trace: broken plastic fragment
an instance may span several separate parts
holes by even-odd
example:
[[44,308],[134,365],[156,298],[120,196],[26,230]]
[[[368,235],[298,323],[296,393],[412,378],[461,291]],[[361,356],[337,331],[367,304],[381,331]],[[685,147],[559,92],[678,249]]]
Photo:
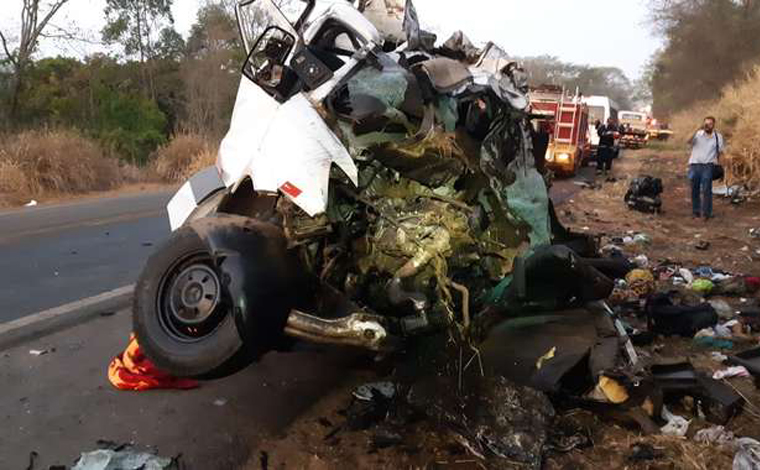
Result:
[[[608,402],[615,404],[625,403],[629,399],[629,395],[626,389],[615,380],[603,375],[598,379],[597,390],[605,397]],[[598,392],[595,396],[599,396]]]
[[545,362],[549,360],[554,358],[556,353],[557,349],[556,347],[553,347],[545,354],[538,359],[536,363],[536,370],[540,370]]

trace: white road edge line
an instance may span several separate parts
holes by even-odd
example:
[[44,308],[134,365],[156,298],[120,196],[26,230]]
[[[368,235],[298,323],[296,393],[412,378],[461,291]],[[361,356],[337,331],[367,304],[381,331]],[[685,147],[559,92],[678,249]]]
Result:
[[63,316],[78,310],[92,306],[112,299],[120,296],[130,294],[134,289],[134,284],[132,284],[90,297],[26,316],[6,323],[0,324],[0,335],[47,320]]

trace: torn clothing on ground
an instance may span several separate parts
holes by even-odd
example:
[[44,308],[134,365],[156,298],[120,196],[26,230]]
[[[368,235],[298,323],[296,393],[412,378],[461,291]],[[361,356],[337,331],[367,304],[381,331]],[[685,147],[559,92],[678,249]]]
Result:
[[138,391],[157,389],[191,389],[199,387],[199,383],[194,380],[173,377],[157,369],[142,352],[135,336],[131,335],[129,343],[125,351],[114,358],[111,362],[108,369],[108,378],[112,385],[119,390]]

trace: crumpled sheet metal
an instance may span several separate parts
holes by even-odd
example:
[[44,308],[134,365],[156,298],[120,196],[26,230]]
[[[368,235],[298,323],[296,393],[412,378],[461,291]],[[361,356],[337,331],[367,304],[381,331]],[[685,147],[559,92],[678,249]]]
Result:
[[[528,250],[551,242],[548,189],[536,167],[526,109],[528,105],[524,72],[512,62],[494,71],[507,55],[491,43],[481,52],[460,32],[437,49],[431,41],[434,37],[421,29],[412,0],[407,2],[404,17],[407,45],[391,53],[366,49],[352,59],[351,70],[320,101],[301,93],[280,104],[245,78],[241,85],[229,133],[221,145],[219,161],[225,185],[234,186],[250,175],[255,191],[280,192],[312,218],[329,212],[332,203],[345,204],[368,229],[356,236],[368,245],[366,252],[356,251],[350,265],[336,268],[335,285],[346,285],[342,272],[364,277],[354,285],[367,285],[362,280],[408,279],[407,287],[428,285],[426,293],[438,293],[448,314],[458,308],[451,292],[453,278],[472,292],[462,296],[480,303],[489,290],[513,269],[514,259]],[[347,178],[330,171],[337,165]],[[382,0],[367,4],[378,9]],[[337,226],[346,220],[330,220]],[[368,307],[378,309],[372,302],[365,302]]]
[[[531,246],[537,247],[552,242],[548,192],[544,179],[535,167],[531,136],[525,114],[491,87],[492,82],[486,78],[483,85],[475,84],[466,65],[446,57],[426,58],[418,67],[432,85],[434,107],[424,107],[414,97],[420,94],[416,76],[395,62],[392,54],[379,53],[377,59],[383,69],[367,66],[349,79],[326,106],[338,113],[337,131],[353,155],[361,161],[373,161],[395,172],[360,170],[372,175],[360,183],[362,197],[374,201],[373,209],[383,214],[371,236],[373,250],[358,263],[365,274],[373,269],[396,276],[403,266],[414,265],[415,273],[425,271],[424,278],[445,279],[457,263],[451,263],[453,254],[460,261],[478,262],[489,279],[499,281],[511,271],[514,258]],[[468,137],[475,145],[466,146],[462,135],[472,114],[460,116],[460,108],[477,106],[480,98],[485,109],[471,126],[477,127],[477,119],[495,120],[484,142]],[[480,209],[490,222],[480,230],[477,222],[466,223]],[[461,188],[458,183],[476,179],[477,191]],[[414,112],[425,116],[409,128]],[[420,203],[421,199],[439,199],[434,203]],[[522,95],[516,85],[511,85],[515,95]],[[505,75],[495,83],[513,80]],[[432,269],[423,269],[432,261]],[[449,223],[459,219],[454,228]]]
[[219,152],[219,168],[223,169],[222,178],[228,188],[238,184],[246,177],[251,177],[255,190],[262,191],[281,192],[311,216],[324,212],[327,205],[330,174],[333,163],[339,167],[354,185],[358,185],[358,170],[347,150],[325,123],[323,119],[305,96],[298,94],[283,104],[278,103],[260,88],[244,77],[241,82],[230,128],[221,145]]
[[405,41],[406,37],[403,25],[405,10],[405,0],[366,0],[363,11],[363,13],[375,26],[385,41],[393,43],[401,43]]
[[405,12],[404,13],[403,27],[407,43],[408,50],[419,50],[417,49],[429,50],[433,48],[437,39],[436,35],[423,30],[420,25],[418,14],[412,0],[406,0]]
[[484,48],[479,59],[475,66],[478,69],[489,72],[491,74],[497,74],[513,61],[505,51],[497,45],[490,41]]
[[475,62],[481,57],[482,51],[474,45],[466,35],[461,31],[457,31],[452,34],[452,36],[441,45],[441,50],[447,53],[458,57],[456,58],[469,62]]
[[419,65],[428,76],[434,88],[441,94],[446,94],[465,87],[472,82],[472,75],[466,65],[459,61],[446,57],[437,57],[426,61]]

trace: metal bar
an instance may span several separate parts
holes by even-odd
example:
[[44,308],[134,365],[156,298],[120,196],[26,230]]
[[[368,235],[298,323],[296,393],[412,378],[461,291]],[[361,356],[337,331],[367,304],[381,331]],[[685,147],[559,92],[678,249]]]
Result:
[[388,333],[385,324],[387,320],[383,317],[364,313],[357,313],[337,319],[324,319],[296,310],[292,310],[289,315],[284,332],[289,336],[323,344],[349,345],[363,348],[374,351],[389,351],[394,349],[399,340]]

